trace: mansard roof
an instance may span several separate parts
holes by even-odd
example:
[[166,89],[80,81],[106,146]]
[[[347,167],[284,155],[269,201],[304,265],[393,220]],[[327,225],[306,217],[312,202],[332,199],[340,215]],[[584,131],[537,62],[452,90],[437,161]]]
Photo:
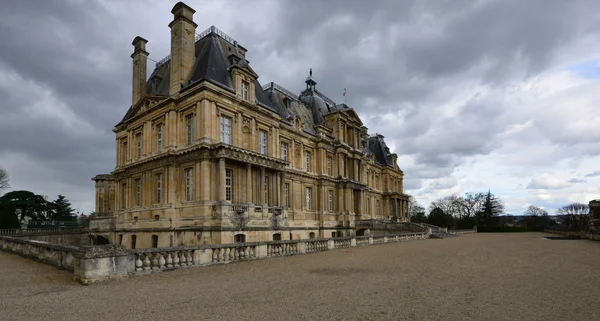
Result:
[[[386,144],[384,140],[384,135],[377,134],[368,138],[368,146],[370,151],[375,155],[375,162],[381,165],[393,167],[393,161],[392,154]],[[400,170],[400,168],[398,167],[394,169]]]

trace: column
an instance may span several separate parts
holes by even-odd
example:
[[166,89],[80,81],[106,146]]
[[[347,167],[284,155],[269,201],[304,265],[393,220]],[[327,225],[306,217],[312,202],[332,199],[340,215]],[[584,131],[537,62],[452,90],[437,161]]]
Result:
[[251,164],[247,164],[246,184],[246,202],[251,203],[253,203],[252,183],[252,166]]
[[282,192],[281,194],[282,189],[281,188],[282,184],[281,177],[281,173],[280,172],[276,173],[276,185],[275,183],[272,190],[276,193],[276,205],[278,206],[282,206]]
[[261,167],[260,169],[259,186],[258,193],[259,191],[259,202],[260,204],[264,204],[266,203],[265,196],[265,167]]
[[224,201],[226,197],[225,194],[225,178],[226,180],[225,173],[225,161],[224,157],[219,159],[218,168],[218,176],[219,174],[218,187],[219,189],[217,194],[218,196],[218,201]]
[[211,193],[211,189],[210,191],[211,185],[212,180],[211,175],[215,175],[211,173],[211,164],[210,160],[206,159],[200,159],[200,199],[203,200],[212,200]]
[[[289,207],[289,204],[284,204],[285,202],[285,172],[281,172],[280,175],[280,199],[281,201],[280,206],[285,206]],[[289,194],[292,191],[288,191]]]

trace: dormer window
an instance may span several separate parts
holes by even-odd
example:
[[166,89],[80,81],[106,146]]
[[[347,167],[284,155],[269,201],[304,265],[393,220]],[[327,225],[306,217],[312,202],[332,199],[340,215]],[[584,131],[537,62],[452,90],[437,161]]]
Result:
[[248,101],[248,95],[249,87],[249,83],[245,81],[242,81],[241,90],[242,99],[245,101]]
[[150,79],[150,81],[151,93],[153,94],[157,92],[158,91],[158,87],[160,83],[161,78],[159,76],[155,76]]
[[291,108],[291,100],[287,98],[284,98],[284,103],[286,110],[290,110]]

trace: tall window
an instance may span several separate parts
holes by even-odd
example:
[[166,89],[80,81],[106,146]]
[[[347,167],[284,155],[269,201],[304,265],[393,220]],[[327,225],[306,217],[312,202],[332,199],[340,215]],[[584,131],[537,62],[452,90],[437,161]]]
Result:
[[156,203],[161,203],[162,201],[162,174],[157,174],[156,177]]
[[128,145],[126,141],[122,143],[122,162],[124,165],[127,161],[128,157]]
[[285,206],[288,207],[289,207],[289,183],[285,183],[284,186],[284,198]]
[[191,145],[193,144],[194,126],[194,121],[193,114],[191,114],[186,116],[186,123],[187,141],[187,145]]
[[263,130],[259,130],[259,135],[260,153],[263,154],[267,154],[267,132]]
[[141,206],[141,181],[138,177],[138,179],[135,179],[135,198],[136,206]]
[[369,196],[367,199],[367,214],[369,214],[370,216],[371,212],[371,199]]
[[305,151],[305,163],[306,171],[310,172],[311,170],[311,161],[310,163],[311,157],[311,153],[307,151],[306,153]]
[[158,124],[156,129],[157,131],[157,151],[160,152],[162,151],[163,143],[163,126],[162,124]]
[[136,245],[137,237],[136,235],[132,235],[131,238],[131,247],[132,249],[136,249]]
[[329,157],[327,157],[327,172],[329,176],[332,176],[332,159]]
[[192,201],[193,199],[193,170],[192,168],[188,168],[184,170],[185,181],[186,201]]
[[122,198],[121,200],[122,204],[121,204],[123,209],[127,208],[127,185],[128,184],[124,183],[122,185]]
[[286,143],[281,143],[281,159],[285,161],[289,160],[288,159],[288,144]]
[[141,158],[142,152],[142,137],[141,133],[137,133],[139,134],[136,134],[136,141],[137,157],[138,159]]
[[328,190],[328,209],[330,212],[333,211],[333,192],[332,190]]
[[221,141],[222,143],[231,144],[231,118],[226,116],[221,116],[220,123],[221,137]]
[[152,247],[154,248],[158,248],[158,235],[152,235]]
[[244,101],[248,101],[248,95],[249,87],[249,83],[245,81],[242,81],[242,86],[241,90],[242,98]]
[[225,192],[226,200],[228,201],[232,201],[232,192],[233,174],[233,170],[231,169],[226,169],[225,174],[226,174],[225,183]]
[[312,188],[307,187],[305,192],[306,194],[306,208],[307,210],[311,210],[312,202]]

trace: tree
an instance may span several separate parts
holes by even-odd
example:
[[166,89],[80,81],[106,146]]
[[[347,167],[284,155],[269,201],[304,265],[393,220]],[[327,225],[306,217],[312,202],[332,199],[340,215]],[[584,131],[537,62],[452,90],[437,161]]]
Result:
[[408,196],[408,205],[407,212],[411,222],[413,217],[418,217],[419,219],[424,218],[425,218],[425,208],[419,204],[417,200],[412,196]]
[[532,205],[528,207],[524,214],[530,216],[548,216],[548,212],[542,208],[535,206]]
[[10,188],[9,181],[9,176],[7,171],[2,168],[0,168],[0,193],[4,190],[8,190],[6,189]]
[[50,218],[55,221],[71,221],[77,218],[73,217],[74,210],[71,206],[71,203],[62,195],[58,195],[57,199],[51,204],[52,212]]
[[577,203],[573,203],[559,208],[556,212],[562,225],[563,226],[572,231],[583,231],[588,229],[589,212],[589,208],[587,204]]
[[488,193],[486,194],[481,208],[477,214],[477,218],[478,224],[485,226],[490,224],[494,218],[503,213],[504,209],[504,205],[500,199],[498,198],[488,190]]
[[524,214],[524,215],[528,216],[523,220],[528,230],[542,231],[550,225],[550,219],[547,211],[542,208],[536,206],[531,205],[527,209]]
[[453,219],[452,215],[445,213],[441,208],[437,207],[430,212],[430,213],[428,217],[428,223],[436,226],[445,227],[451,228],[453,225]]
[[444,213],[450,215],[454,217],[459,217],[461,209],[462,202],[462,198],[456,195],[450,195],[452,196],[447,196],[434,201],[429,205],[430,212],[437,208],[441,209]]
[[49,201],[48,203],[43,196],[35,194],[29,191],[12,191],[0,197],[0,217],[2,217],[1,221],[10,226],[5,228],[13,228],[14,222],[24,222],[28,220],[39,221],[46,220],[51,210]]
[[486,197],[486,193],[465,193],[465,197],[461,198],[460,207],[460,218],[468,218],[475,217],[477,213],[481,211],[484,202]]

